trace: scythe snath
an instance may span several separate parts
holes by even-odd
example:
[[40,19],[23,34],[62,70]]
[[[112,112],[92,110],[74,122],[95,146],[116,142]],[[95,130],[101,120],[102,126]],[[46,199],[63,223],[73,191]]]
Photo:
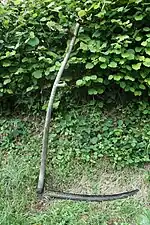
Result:
[[[57,88],[57,87],[61,87],[65,85],[61,84],[60,85],[60,80],[71,53],[72,50],[80,27],[79,23],[76,23],[74,33],[67,51],[63,61],[57,75],[52,88],[51,94],[49,100],[46,116],[44,128],[43,133],[42,148],[41,159],[41,163],[39,177],[37,189],[37,193],[41,195],[44,191],[45,176],[46,168],[46,159],[48,147],[48,141],[50,124],[52,111],[53,103],[55,96]],[[48,197],[53,198],[70,200],[81,201],[93,201],[97,202],[114,200],[119,199],[126,198],[137,193],[138,189],[130,191],[127,192],[109,195],[93,195],[75,194],[71,193],[57,192],[53,190],[50,193]]]

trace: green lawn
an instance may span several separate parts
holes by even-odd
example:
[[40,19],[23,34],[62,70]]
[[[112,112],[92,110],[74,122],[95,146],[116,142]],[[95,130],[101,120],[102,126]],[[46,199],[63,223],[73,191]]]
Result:
[[63,162],[59,157],[53,161],[53,153],[56,158],[56,152],[51,151],[49,154],[49,161],[47,165],[46,186],[45,197],[49,192],[50,188],[57,190],[62,190],[80,193],[110,194],[133,189],[138,187],[140,190],[137,195],[127,199],[110,202],[94,203],[63,201],[53,200],[49,201],[46,197],[42,200],[38,200],[36,194],[36,188],[39,169],[42,133],[41,132],[43,125],[40,120],[29,118],[16,119],[12,118],[8,119],[4,118],[0,120],[0,139],[1,143],[0,152],[0,224],[5,225],[27,225],[31,224],[38,225],[82,225],[86,224],[116,225],[138,225],[137,220],[141,214],[143,223],[140,222],[139,225],[148,225],[148,217],[142,215],[148,210],[150,199],[150,194],[149,183],[150,179],[149,172],[149,164],[142,165],[139,167],[132,166],[123,168],[114,169],[113,164],[107,159],[97,159],[96,163],[85,162],[77,158]]

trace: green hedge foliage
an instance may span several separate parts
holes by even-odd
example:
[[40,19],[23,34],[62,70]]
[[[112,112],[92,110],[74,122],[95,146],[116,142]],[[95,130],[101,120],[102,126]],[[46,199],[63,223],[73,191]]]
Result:
[[96,95],[104,93],[110,87],[116,87],[116,85],[127,92],[132,92],[135,96],[150,95],[150,19],[150,2],[147,0],[132,0],[112,1],[102,0],[101,2],[97,0],[80,1],[68,0],[59,1],[45,0],[26,0],[28,1],[14,0],[5,5],[0,4],[0,96],[3,98],[10,95],[17,96],[17,98],[21,98],[32,95],[34,91],[41,93],[50,88],[52,84],[61,62],[65,53],[65,50],[72,35],[72,31],[77,20],[81,23],[80,31],[72,54],[67,67],[63,76],[63,80],[67,82],[69,87],[78,87],[85,88],[90,95]]

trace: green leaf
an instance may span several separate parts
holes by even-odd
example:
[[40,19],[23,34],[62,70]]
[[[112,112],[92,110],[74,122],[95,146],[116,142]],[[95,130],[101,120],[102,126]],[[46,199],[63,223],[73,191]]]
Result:
[[11,79],[8,79],[4,80],[3,84],[5,85],[11,82]]
[[129,57],[129,53],[127,52],[125,52],[120,55],[124,58],[128,58]]
[[92,144],[96,144],[98,142],[98,138],[97,137],[93,137],[90,141]]
[[11,65],[11,61],[4,61],[2,65],[4,66],[2,67],[9,67]]
[[91,63],[87,63],[86,65],[86,69],[91,69],[95,66]]
[[145,78],[147,75],[143,70],[140,74],[142,78]]
[[142,92],[140,91],[135,91],[134,94],[136,96],[141,96],[142,94]]
[[89,50],[88,49],[88,45],[82,42],[80,44],[80,49],[84,50],[85,51]]
[[102,62],[106,62],[106,58],[102,57],[99,57],[99,61]]
[[125,7],[120,7],[116,10],[119,12],[122,12],[123,11]]
[[96,81],[100,83],[103,83],[103,78],[98,78]]
[[15,5],[19,5],[21,2],[21,0],[15,0],[14,3]]
[[114,50],[113,48],[113,52],[117,54],[118,56],[121,52],[121,50],[120,49],[116,49]]
[[26,92],[30,92],[30,91],[34,90],[34,86],[30,86],[32,87],[28,87],[26,90]]
[[104,63],[99,66],[103,69],[106,69],[107,68],[107,64]]
[[100,88],[97,89],[98,94],[100,94],[104,93],[104,89]]
[[[148,42],[148,46],[150,42],[150,39],[149,37],[146,41]],[[150,47],[149,45],[148,47]]]
[[150,28],[148,27],[144,27],[143,30],[144,31],[148,32],[149,30],[150,32]]
[[117,67],[117,63],[113,61],[114,62],[111,62],[108,66],[112,68],[116,68]]
[[23,68],[18,68],[18,70],[14,73],[16,74],[20,74],[24,72],[25,72]]
[[129,54],[129,58],[128,56],[127,59],[132,60],[134,59],[134,54]]
[[140,44],[145,47],[145,45],[146,47],[148,43],[147,42],[147,41],[144,41]]
[[137,52],[142,52],[140,51],[144,48],[140,47],[136,47],[135,50]]
[[136,21],[139,21],[143,19],[145,17],[141,14],[139,15],[137,15],[134,17]]
[[146,54],[150,55],[150,48],[145,48],[145,50]]
[[35,12],[32,16],[34,17],[32,18],[35,18],[39,15],[36,13]]
[[148,78],[144,80],[150,87],[150,78]]
[[117,81],[118,81],[123,77],[119,75],[115,75],[114,77],[113,75],[113,79]]
[[124,66],[128,69],[127,70],[131,71],[132,70],[131,66],[128,65]]
[[147,7],[146,10],[146,12],[150,12],[150,7]]
[[94,4],[94,9],[98,9],[100,6],[100,1],[98,4]]
[[149,67],[150,67],[150,58],[145,58],[145,61],[143,63],[144,66]]
[[109,75],[108,80],[112,80],[113,79],[113,75]]
[[96,80],[97,79],[97,75],[92,75],[90,76],[91,80]]
[[76,83],[77,86],[83,86],[84,84],[83,80],[77,80]]
[[42,106],[42,110],[46,110],[48,106],[48,103],[46,103]]
[[91,78],[90,76],[87,76],[83,77],[84,80],[88,82],[89,80],[90,82]]
[[89,95],[96,95],[97,94],[97,90],[95,89],[89,89],[88,92]]
[[45,17],[43,17],[39,20],[42,22],[48,21],[47,20],[47,18]]
[[135,88],[134,87],[130,87],[130,91],[133,92],[135,92]]
[[105,14],[105,11],[101,11],[103,12],[99,12],[98,14],[95,15],[99,18],[103,18]]
[[123,81],[120,82],[120,87],[124,89],[126,87],[126,83]]
[[142,61],[146,60],[145,59],[145,57],[140,55],[138,55],[137,58],[137,60]]
[[134,39],[137,41],[141,41],[142,39],[142,37],[138,36]]
[[123,60],[122,58],[119,62],[119,64],[123,65],[125,62],[124,58]]
[[140,215],[138,218],[138,225],[149,225],[150,223],[150,218],[146,215]]
[[70,4],[72,0],[65,0],[65,3],[69,4],[69,2]]
[[33,47],[37,46],[39,44],[39,40],[36,36],[35,38],[28,39],[30,40],[26,43],[29,45]]
[[49,27],[47,28],[54,29],[55,29],[56,25],[57,24],[53,21],[49,21],[45,24]]
[[34,32],[31,31],[30,33],[30,37],[31,39],[35,38],[35,36]]
[[128,49],[127,51],[129,54],[129,56],[127,57],[129,60],[133,60],[134,58],[135,51],[132,49]]
[[34,77],[37,79],[41,78],[42,76],[42,70],[37,70],[33,72],[32,75]]
[[119,42],[122,41],[126,40],[124,39],[129,39],[129,36],[125,34],[126,35],[119,35],[115,38],[118,39]]
[[141,67],[141,63],[136,63],[138,64],[132,64],[132,68],[135,70],[139,70]]
[[124,52],[121,54],[123,58],[126,58],[130,60],[134,59],[134,53],[135,53],[133,49],[129,49],[125,52]]
[[58,109],[60,102],[61,101],[57,101],[53,103],[53,107],[54,109]]
[[123,124],[123,120],[118,120],[118,126],[122,126]]
[[7,89],[7,93],[9,94],[13,94],[13,91],[11,89]]
[[139,87],[140,89],[145,90],[147,88],[142,84],[140,84]]
[[81,10],[78,12],[78,16],[81,17],[85,16],[86,15],[86,11],[85,10]]
[[123,77],[125,78],[125,80],[135,81],[135,78],[132,77],[127,75],[128,76]]

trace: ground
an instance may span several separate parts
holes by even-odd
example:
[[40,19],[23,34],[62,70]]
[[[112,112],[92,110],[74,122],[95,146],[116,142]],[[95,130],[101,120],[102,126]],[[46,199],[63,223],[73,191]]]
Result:
[[[27,225],[31,224],[38,225],[83,225],[87,224],[116,225],[137,225],[137,218],[149,210],[150,197],[149,180],[150,167],[148,163],[138,166],[122,167],[114,168],[113,164],[107,158],[99,159],[93,164],[88,162],[84,163],[73,158],[70,162],[64,164],[63,166],[51,164],[51,156],[49,159],[47,165],[46,185],[44,198],[41,200],[37,198],[36,192],[37,180],[39,171],[42,131],[43,123],[39,119],[23,117],[24,118],[5,118],[1,119],[0,139],[2,142],[0,154],[0,177],[1,175],[0,184],[0,213],[0,224],[5,225]],[[138,194],[127,199],[120,200],[109,202],[95,203],[49,200],[47,197],[51,188],[57,190],[79,193],[110,194],[139,188]],[[148,225],[148,221],[144,223],[139,223],[139,225]],[[12,131],[12,126],[18,128]]]

